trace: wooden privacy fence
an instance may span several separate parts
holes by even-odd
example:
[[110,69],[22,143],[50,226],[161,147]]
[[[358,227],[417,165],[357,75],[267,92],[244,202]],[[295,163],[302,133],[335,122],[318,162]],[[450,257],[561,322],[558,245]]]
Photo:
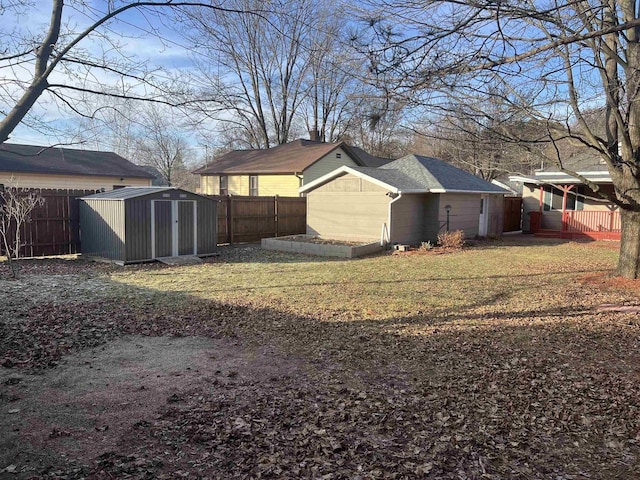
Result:
[[45,189],[14,189],[19,196],[25,196],[37,191],[44,200],[43,204],[36,207],[31,214],[31,221],[22,226],[21,234],[23,246],[20,250],[20,256],[25,257],[72,254],[79,252],[80,235],[79,230],[79,198],[96,192],[96,190],[67,190]]
[[504,197],[504,209],[503,232],[509,232],[516,231],[521,229],[522,197]]
[[[262,197],[212,196],[220,202],[218,209],[218,243],[237,243],[258,241],[262,238],[306,233],[306,199],[298,197]],[[21,257],[74,254],[80,251],[79,198],[96,193],[96,190],[58,190],[36,189],[17,189],[18,195],[27,195],[35,190],[46,200],[31,213],[32,221],[23,225],[21,234],[23,245],[20,252]]]
[[263,238],[300,234],[306,233],[306,198],[297,197],[231,196],[211,196],[220,202],[218,210],[218,243],[237,243],[258,241]]

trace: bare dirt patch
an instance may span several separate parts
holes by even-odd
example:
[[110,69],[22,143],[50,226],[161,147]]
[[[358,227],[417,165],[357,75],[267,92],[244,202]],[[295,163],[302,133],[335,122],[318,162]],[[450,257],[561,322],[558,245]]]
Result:
[[[0,368],[0,382],[2,389],[0,400],[0,465],[14,474],[14,478],[26,478],[46,472],[52,475],[71,475],[101,470],[93,460],[117,450],[121,439],[155,422],[165,407],[187,401],[196,386],[209,385],[213,388],[248,379],[277,377],[292,374],[295,368],[283,361],[269,348],[246,349],[237,341],[196,337],[152,337],[126,336],[108,344],[66,357],[63,364],[40,375],[24,374],[11,369]],[[76,465],[64,471],[59,469],[65,458]],[[146,473],[148,464],[139,462],[139,473]]]

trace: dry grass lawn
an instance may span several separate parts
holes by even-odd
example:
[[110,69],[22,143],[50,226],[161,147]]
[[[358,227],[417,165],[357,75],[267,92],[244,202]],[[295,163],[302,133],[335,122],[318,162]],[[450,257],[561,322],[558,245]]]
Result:
[[[58,478],[313,478],[597,479],[640,478],[640,319],[637,313],[597,310],[601,304],[640,306],[638,284],[610,279],[618,253],[611,243],[576,243],[514,238],[483,243],[449,255],[383,255],[346,261],[256,250],[253,246],[230,249],[201,265],[177,267],[147,266],[115,268],[70,261],[53,265],[31,262],[18,282],[3,281],[3,290],[12,296],[11,306],[0,318],[0,361],[5,375],[32,375],[63,368],[67,358],[132,336],[203,337],[225,343],[212,346],[210,366],[198,356],[201,375],[177,386],[166,401],[120,425],[107,451],[93,444],[90,455],[71,455],[55,437],[48,446],[53,454],[37,462],[3,459],[12,476]],[[20,398],[20,379],[5,383],[0,408],[4,416]],[[49,277],[70,294],[49,297],[41,294]],[[57,428],[62,437],[82,438],[82,427]],[[28,292],[29,284],[38,288],[40,296]],[[15,433],[13,442],[29,442]]]

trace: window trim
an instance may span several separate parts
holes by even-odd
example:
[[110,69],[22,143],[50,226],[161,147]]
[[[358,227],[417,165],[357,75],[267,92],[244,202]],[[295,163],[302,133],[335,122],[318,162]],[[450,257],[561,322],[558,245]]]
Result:
[[219,178],[219,194],[222,195],[228,195],[228,176],[226,175],[220,175]]
[[[549,212],[576,211],[580,211],[584,210],[584,185],[577,185],[571,190],[567,191],[567,201],[564,210],[563,205],[564,191],[560,188],[550,185],[543,185],[542,206],[542,210],[545,212]],[[560,200],[560,204],[559,208],[554,208],[553,198],[557,196]],[[572,209],[569,206],[569,201],[573,201]]]
[[249,196],[259,196],[259,179],[258,175],[250,175],[249,178]]

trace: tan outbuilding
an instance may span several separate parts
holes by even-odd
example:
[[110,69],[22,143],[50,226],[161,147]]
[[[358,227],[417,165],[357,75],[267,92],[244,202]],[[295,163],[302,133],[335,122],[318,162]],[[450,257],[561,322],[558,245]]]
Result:
[[503,196],[509,192],[480,178],[463,171],[438,159],[416,155],[410,155],[377,168],[343,166],[302,187],[299,191],[307,196],[307,234],[336,239],[379,241],[383,243],[419,244],[424,241],[436,241],[439,232],[462,230],[467,238],[501,234],[503,218]]

